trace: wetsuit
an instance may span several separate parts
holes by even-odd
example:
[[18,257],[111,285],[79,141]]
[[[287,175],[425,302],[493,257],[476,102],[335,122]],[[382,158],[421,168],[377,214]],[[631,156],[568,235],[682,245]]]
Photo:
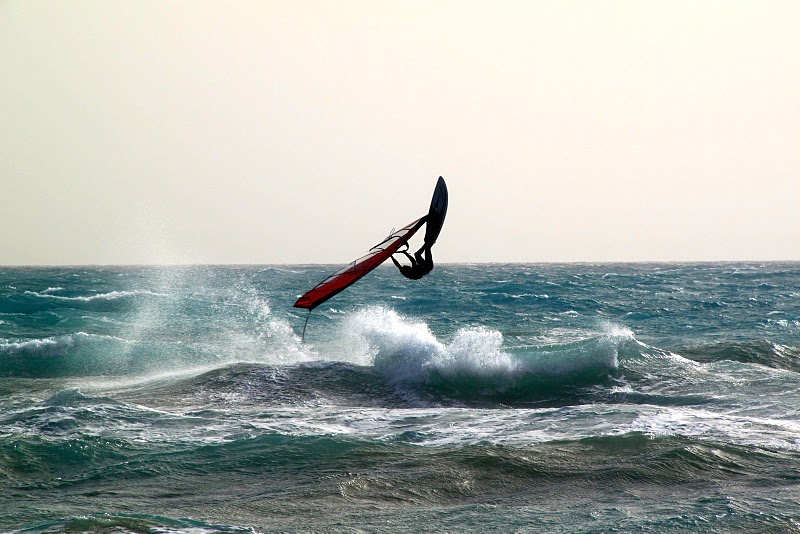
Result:
[[[392,260],[398,268],[402,275],[413,280],[417,280],[430,273],[434,266],[431,250],[430,246],[426,243],[423,247],[418,250],[413,257],[405,251],[402,251],[408,258],[412,265],[406,266],[402,265],[392,256]],[[423,252],[425,253],[423,258]]]

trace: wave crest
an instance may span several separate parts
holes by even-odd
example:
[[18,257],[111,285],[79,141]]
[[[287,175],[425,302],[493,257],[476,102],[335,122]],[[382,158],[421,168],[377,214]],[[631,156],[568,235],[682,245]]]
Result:
[[23,355],[32,357],[45,358],[64,356],[75,343],[74,337],[67,335],[65,336],[51,337],[27,340],[14,340],[0,339],[0,355],[17,356]]
[[394,383],[409,383],[433,386],[444,391],[456,387],[459,395],[464,392],[481,395],[533,389],[547,390],[546,385],[585,384],[605,379],[619,365],[618,356],[621,346],[634,338],[630,330],[609,325],[600,333],[576,342],[546,346],[504,347],[502,332],[481,326],[459,329],[449,343],[439,341],[426,323],[403,317],[392,310],[381,308],[367,308],[349,317],[346,326],[347,334],[361,343],[364,352],[376,369]]
[[59,287],[54,288],[48,288],[41,292],[31,291],[25,291],[25,294],[43,298],[53,299],[61,301],[74,301],[81,302],[104,301],[113,301],[129,297],[145,295],[150,296],[165,296],[165,294],[144,290],[111,291],[111,292],[80,296],[67,296],[52,294],[52,292],[64,289]]

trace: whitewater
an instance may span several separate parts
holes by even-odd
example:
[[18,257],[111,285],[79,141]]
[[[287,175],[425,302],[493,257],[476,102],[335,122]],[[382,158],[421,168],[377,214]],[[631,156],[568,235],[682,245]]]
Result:
[[304,342],[300,338],[307,312],[290,305],[339,266],[0,267],[0,532],[149,532],[374,531],[720,532],[800,530],[800,263],[662,264],[442,264],[421,281],[406,280],[391,266],[383,266],[311,313]]

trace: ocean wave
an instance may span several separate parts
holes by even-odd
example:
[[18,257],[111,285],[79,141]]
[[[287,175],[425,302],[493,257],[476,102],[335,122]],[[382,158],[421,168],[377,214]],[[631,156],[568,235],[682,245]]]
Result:
[[644,410],[629,427],[629,431],[661,436],[681,436],[685,438],[708,441],[720,440],[726,443],[734,443],[744,446],[755,446],[778,450],[782,449],[796,451],[800,450],[800,423],[791,420],[751,416],[740,414],[726,414],[696,407],[660,407],[652,409],[651,414]]
[[145,532],[178,533],[191,532],[192,534],[254,532],[253,528],[202,522],[198,520],[184,519],[175,519],[162,516],[139,514],[95,513],[74,516],[32,524],[12,532],[129,532]]
[[81,331],[73,334],[33,339],[6,339],[0,338],[0,355],[35,357],[43,357],[41,358],[63,356],[80,341],[109,341],[125,343],[129,343],[129,341],[116,336],[86,333]]
[[46,358],[64,356],[75,343],[74,338],[70,335],[43,338],[28,340],[16,340],[0,339],[0,355],[17,356],[23,355],[30,357]]
[[89,333],[81,331],[69,334],[31,339],[12,339],[0,338],[0,374],[24,377],[60,377],[103,374],[112,375],[129,372],[131,368],[138,369],[147,363],[144,359],[138,360],[137,356],[147,347],[140,347],[138,352],[125,356],[132,348],[136,348],[137,343],[115,336]]
[[50,287],[40,292],[46,294],[58,291],[64,290],[64,288],[59,286],[55,287]]
[[263,268],[258,271],[259,273],[272,272],[282,273],[297,274],[302,274],[308,271],[299,269],[291,269],[284,267],[268,266]]
[[57,392],[42,403],[51,406],[62,406],[71,405],[87,401],[90,398],[82,394],[79,388],[69,388]]
[[[691,439],[631,433],[517,447],[482,444],[438,448],[417,446],[418,435],[408,431],[403,438],[382,443],[345,436],[298,436],[264,435],[180,449],[153,447],[141,448],[110,440],[82,439],[60,444],[35,438],[0,444],[0,451],[24,468],[11,475],[23,479],[7,501],[15,514],[13,528],[24,526],[19,532],[201,532],[341,530],[357,516],[359,528],[371,531],[407,531],[410,524],[425,524],[434,531],[477,531],[527,529],[562,532],[564,523],[583,531],[731,532],[790,532],[797,529],[791,491],[776,491],[797,481],[796,455],[725,444],[699,443]],[[37,506],[21,507],[12,499],[45,492]],[[147,502],[147,514],[122,514],[109,511],[124,509],[139,510]],[[77,501],[86,505],[65,509],[63,503]],[[539,503],[534,511],[520,515],[533,502]],[[674,499],[649,498],[667,493]],[[229,526],[250,522],[249,528]],[[629,497],[619,502],[620,493]]]
[[65,301],[90,302],[97,301],[113,301],[130,297],[146,295],[147,296],[166,296],[165,294],[144,290],[111,291],[111,292],[80,296],[64,296],[51,294],[52,291],[61,290],[64,288],[48,288],[42,292],[30,291],[25,291],[25,295],[32,295],[38,297]]
[[800,372],[800,348],[783,344],[776,343],[766,340],[759,340],[746,342],[721,342],[682,348],[678,350],[683,356],[702,363],[709,363],[727,360],[742,363],[753,363],[777,369]]
[[403,317],[392,310],[381,308],[366,308],[348,317],[344,329],[352,347],[364,354],[361,364],[370,364],[391,382],[429,386],[449,395],[465,398],[511,394],[515,398],[552,391],[563,384],[582,385],[604,380],[619,367],[618,357],[621,346],[635,338],[630,330],[609,326],[580,341],[563,344],[505,348],[501,331],[480,326],[459,329],[448,343],[436,338],[426,323]]

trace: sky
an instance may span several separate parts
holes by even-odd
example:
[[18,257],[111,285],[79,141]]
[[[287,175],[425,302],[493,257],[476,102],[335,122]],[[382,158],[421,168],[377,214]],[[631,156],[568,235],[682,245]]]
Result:
[[426,213],[437,176],[447,179],[450,197],[448,216],[433,255],[437,262],[542,262],[800,260],[800,2],[723,0],[475,1],[324,1],[0,0],[0,265],[212,263],[216,264],[347,263],[400,227]]

